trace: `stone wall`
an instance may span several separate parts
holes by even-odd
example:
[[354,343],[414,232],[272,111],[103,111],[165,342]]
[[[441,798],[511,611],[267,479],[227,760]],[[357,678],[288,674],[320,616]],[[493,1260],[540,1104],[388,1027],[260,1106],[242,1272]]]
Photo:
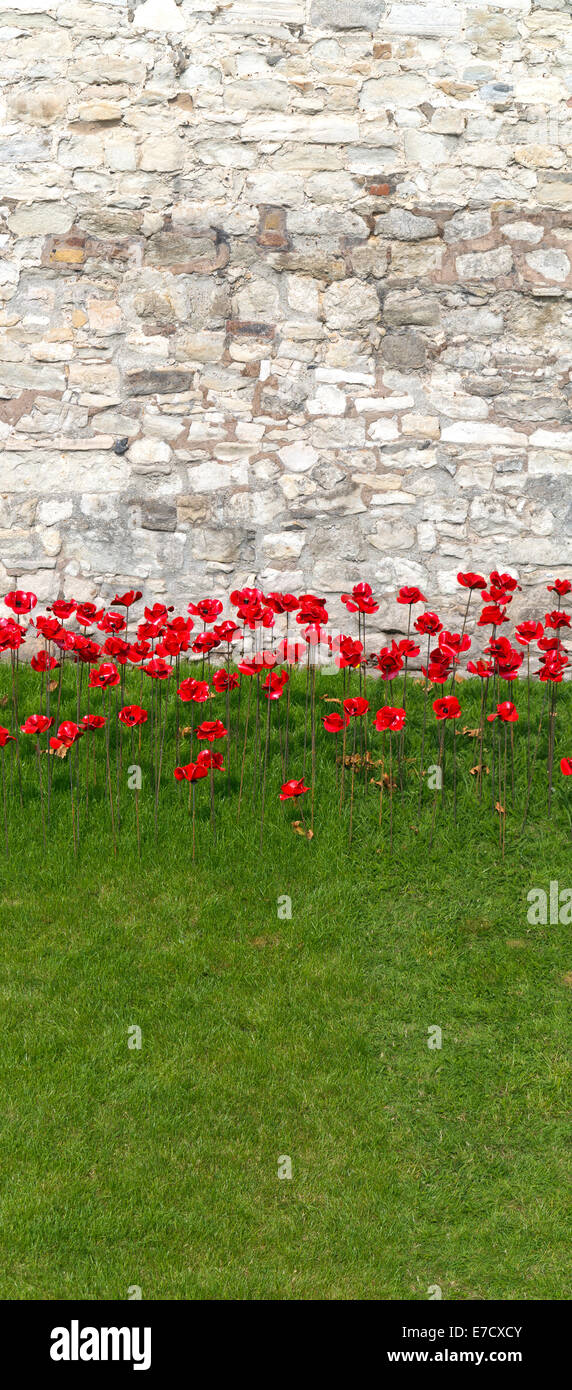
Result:
[[367,578],[382,599],[381,622],[390,625],[396,584],[418,582],[441,609],[455,615],[457,569],[512,566],[524,584],[524,608],[543,607],[543,585],[555,572],[572,576],[570,476],[572,472],[572,20],[570,0],[496,0],[495,5],[385,3],[381,0],[51,0],[0,0],[0,581],[53,596],[58,590],[85,598],[136,582],[156,596],[224,595],[237,583],[329,593]]

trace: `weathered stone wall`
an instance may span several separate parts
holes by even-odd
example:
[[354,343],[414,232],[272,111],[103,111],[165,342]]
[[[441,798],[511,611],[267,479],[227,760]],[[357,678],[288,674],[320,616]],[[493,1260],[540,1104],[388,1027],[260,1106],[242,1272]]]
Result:
[[256,580],[262,587],[331,592],[366,577],[382,598],[382,623],[397,583],[416,582],[453,617],[457,568],[510,566],[519,571],[530,608],[553,573],[571,574],[572,368],[572,20],[570,0],[496,0],[496,4],[385,3],[381,0],[128,0],[0,0],[0,580],[52,596],[58,590],[88,598],[134,581],[177,600]]

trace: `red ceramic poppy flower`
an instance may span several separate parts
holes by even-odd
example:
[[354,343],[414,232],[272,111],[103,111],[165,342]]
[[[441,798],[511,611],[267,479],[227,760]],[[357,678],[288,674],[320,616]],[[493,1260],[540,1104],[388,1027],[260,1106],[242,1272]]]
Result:
[[414,623],[415,630],[422,635],[434,636],[442,630],[442,624],[439,619],[437,614],[431,611],[428,611],[418,616]]
[[142,591],[130,590],[120,596],[116,594],[112,602],[116,605],[120,605],[129,608],[142,597]]
[[301,625],[306,624],[324,624],[328,622],[328,615],[325,605],[325,600],[314,595],[310,594],[303,594],[299,598],[300,609],[296,616],[296,622]]
[[343,701],[343,709],[348,718],[358,718],[363,716],[369,709],[369,701],[363,697],[350,697]]
[[488,626],[486,625],[498,626],[508,621],[508,616],[503,608],[496,604],[485,605],[482,610],[478,620],[478,626]]
[[531,642],[539,640],[543,635],[544,629],[542,623],[532,620],[521,622],[515,629],[515,639],[522,645],[529,645]]
[[104,727],[107,721],[105,716],[90,714],[82,716],[81,723],[86,729],[95,731]]
[[104,613],[97,625],[99,630],[108,633],[117,633],[126,629],[126,619],[122,614],[111,611]]
[[18,615],[23,615],[28,613],[37,605],[37,596],[31,592],[19,590],[13,590],[5,596],[4,602],[12,611]]
[[23,733],[38,736],[52,727],[54,723],[54,719],[41,714],[28,716],[24,724],[20,726]]
[[211,693],[207,682],[197,680],[193,678],[189,677],[182,682],[178,689],[177,693],[182,702],[186,703],[192,701],[198,703],[205,702],[211,698]]
[[339,669],[351,668],[355,669],[359,667],[363,658],[363,644],[359,641],[355,641],[350,636],[341,635],[333,639],[332,646],[332,650],[338,653],[335,657],[336,664]]
[[[68,720],[59,725],[57,732],[57,741],[59,744],[69,748],[76,743],[85,731],[85,729],[80,728],[74,721]],[[49,741],[53,746],[54,739]]]
[[564,597],[572,591],[572,582],[568,580],[556,579],[553,584],[547,585],[547,590],[550,592],[556,592],[559,596]]
[[491,586],[511,592],[520,589],[517,579],[505,572],[501,573],[494,571],[489,574],[489,581]]
[[391,649],[385,647],[379,652],[376,663],[383,679],[390,680],[395,678],[403,666],[403,659],[396,646]]
[[4,726],[0,726],[0,748],[4,748],[9,741],[16,741],[14,736]]
[[400,707],[395,707],[385,706],[377,712],[375,720],[375,727],[378,732],[383,732],[387,730],[394,732],[399,731],[403,728],[406,721],[406,710]]
[[35,621],[36,628],[42,635],[47,642],[53,640],[64,631],[60,622],[57,618],[50,618],[40,614]]
[[49,611],[53,612],[60,621],[66,621],[73,613],[77,607],[77,601],[73,599],[58,599],[49,606]]
[[52,656],[48,654],[45,650],[42,650],[32,657],[30,664],[32,669],[37,672],[44,672],[48,670],[52,670],[58,668],[60,663]]
[[494,722],[497,717],[504,723],[512,723],[517,722],[519,717],[515,705],[511,702],[507,700],[497,704],[496,711],[486,716],[489,722]]
[[482,679],[489,679],[494,673],[493,664],[484,662],[481,658],[476,662],[471,661],[467,663],[467,671],[478,676]]
[[239,676],[234,673],[229,673],[223,669],[219,669],[214,674],[212,683],[215,689],[218,693],[223,693],[228,690],[232,690],[237,688],[239,684]]
[[220,642],[229,643],[240,637],[240,627],[231,620],[227,620],[222,623],[218,624],[213,627],[213,631],[216,637]]
[[150,607],[144,607],[144,616],[147,622],[153,625],[157,624],[161,625],[166,622],[169,613],[173,611],[173,605],[168,606],[160,602],[156,602],[151,609]]
[[210,742],[225,737],[229,731],[224,726],[221,720],[214,721],[204,721],[197,727],[196,734],[197,739],[205,739]]
[[220,639],[212,632],[203,631],[198,634],[192,645],[192,651],[196,654],[207,654],[220,645]]
[[467,651],[471,645],[471,639],[467,634],[451,633],[444,630],[439,633],[438,642],[439,648],[452,658],[458,659],[460,653]]
[[561,760],[560,765],[562,773],[566,776],[572,775],[572,758],[563,757]]
[[282,784],[280,795],[280,801],[297,798],[307,792],[309,788],[305,786],[303,780],[298,780],[292,779]]
[[208,768],[202,764],[190,762],[189,764],[180,766],[174,769],[174,778],[179,781],[184,780],[191,782],[195,782],[208,776]]
[[151,659],[146,665],[141,669],[153,679],[166,680],[171,676],[173,669],[163,658],[159,657]]
[[419,588],[415,586],[404,586],[399,591],[397,595],[397,602],[404,605],[413,605],[418,603],[427,601],[425,596]]
[[148,712],[139,705],[124,706],[118,713],[118,719],[125,725],[131,727],[139,726],[147,722],[148,716]]
[[85,602],[76,606],[75,615],[77,622],[84,626],[90,626],[99,621],[103,615],[103,609],[98,609],[94,603]]
[[197,765],[208,770],[212,769],[215,770],[224,771],[223,754],[210,751],[211,750],[203,750],[198,754],[197,761]]
[[187,609],[188,613],[199,616],[204,623],[209,624],[214,623],[223,610],[223,603],[219,600],[212,598],[206,598],[195,604],[190,602]]
[[570,628],[572,620],[568,614],[562,610],[553,610],[552,612],[545,615],[546,626],[554,630],[557,630],[564,627]]
[[461,713],[461,708],[457,698],[453,696],[437,698],[433,703],[433,707],[438,721],[460,718]]
[[272,701],[280,699],[282,695],[285,685],[289,682],[289,676],[287,672],[283,670],[279,672],[275,671],[271,671],[263,683],[263,689],[266,699]]
[[113,687],[119,684],[121,679],[120,674],[113,662],[103,662],[97,670],[95,669],[90,672],[89,679],[89,686],[92,688],[103,688]]
[[323,726],[326,732],[338,734],[349,725],[349,716],[344,717],[337,713],[332,713],[322,718]]
[[275,614],[290,613],[296,611],[300,605],[300,600],[290,593],[270,592],[265,598],[265,603],[272,609]]
[[480,589],[486,589],[487,585],[485,578],[479,574],[474,572],[469,572],[465,573],[459,572],[457,575],[458,584],[471,590]]
[[374,600],[371,586],[367,583],[359,583],[354,585],[351,594],[341,594],[341,600],[347,608],[349,612],[359,612],[366,615],[373,614],[379,610],[379,604]]

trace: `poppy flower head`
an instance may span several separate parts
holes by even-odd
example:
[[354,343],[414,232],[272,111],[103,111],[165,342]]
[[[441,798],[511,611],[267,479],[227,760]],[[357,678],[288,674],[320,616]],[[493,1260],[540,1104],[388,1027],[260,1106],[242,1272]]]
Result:
[[369,710],[369,702],[365,697],[357,697],[350,697],[344,700],[343,707],[345,714],[350,718],[360,718]]
[[279,801],[285,801],[289,799],[294,799],[302,795],[310,789],[305,786],[303,780],[290,779],[290,780],[282,784]]
[[37,672],[44,672],[48,670],[52,670],[58,668],[60,663],[52,656],[48,654],[45,650],[42,650],[32,657],[30,663],[32,669]]
[[332,648],[337,654],[335,658],[336,664],[339,669],[351,668],[356,670],[360,665],[363,658],[363,644],[359,641],[357,641],[348,636],[341,635],[333,639]]
[[358,611],[363,614],[368,615],[373,614],[379,610],[379,604],[374,600],[371,586],[367,583],[362,582],[354,585],[351,594],[341,594],[341,600],[347,608],[349,613]]
[[20,726],[23,733],[38,736],[46,731],[54,725],[54,718],[39,714],[41,715],[32,715],[27,718],[24,724]]
[[528,645],[534,641],[538,641],[543,635],[544,629],[542,623],[534,620],[524,621],[515,628],[515,639],[522,645]]
[[33,592],[20,590],[14,590],[7,594],[4,599],[5,604],[17,615],[24,615],[30,612],[37,604],[37,597]]
[[90,672],[89,679],[89,686],[92,688],[98,688],[103,689],[116,686],[120,683],[120,674],[113,662],[103,662],[97,670],[95,669]]
[[206,770],[215,770],[224,771],[223,754],[214,752],[209,750],[203,750],[198,754],[197,761],[197,765]]
[[486,589],[487,585],[486,579],[478,573],[472,572],[463,573],[459,572],[457,575],[457,580],[460,585],[470,590],[481,589]]
[[127,608],[131,607],[134,603],[141,599],[142,595],[142,591],[130,590],[120,596],[116,594],[113,600],[113,604],[123,606]]
[[204,739],[210,742],[225,737],[228,732],[220,719],[215,721],[203,721],[196,730],[196,735],[197,739]]
[[554,630],[558,630],[565,627],[570,628],[572,620],[568,614],[562,610],[553,610],[552,612],[545,615],[546,626]]
[[208,776],[208,768],[198,762],[195,763],[191,762],[185,765],[179,766],[174,769],[174,776],[177,781],[185,780],[191,782],[195,782]]
[[546,585],[549,592],[556,592],[560,597],[564,597],[572,591],[572,582],[568,580],[556,579],[553,584]]
[[383,732],[387,730],[394,732],[400,731],[404,727],[406,720],[406,713],[405,709],[398,707],[385,706],[377,711],[375,722],[375,729],[379,732]]
[[381,649],[377,657],[376,664],[381,674],[382,679],[386,680],[390,680],[395,678],[403,666],[403,659],[398,649],[394,648],[391,649],[386,647]]
[[572,775],[572,758],[563,757],[561,760],[560,765],[563,775],[568,776]]
[[118,718],[120,722],[129,727],[139,726],[147,722],[148,716],[148,712],[139,705],[124,706],[118,713]]
[[187,703],[191,701],[198,703],[205,702],[211,698],[211,693],[207,682],[197,680],[193,678],[189,677],[182,682],[178,689],[177,693],[182,702]]
[[404,586],[399,591],[397,595],[397,602],[403,605],[411,606],[421,602],[427,602],[426,597],[417,586]]
[[8,729],[3,726],[0,726],[0,748],[4,748],[9,741],[16,741],[14,735],[11,734]]
[[189,603],[187,610],[190,614],[200,617],[204,624],[213,624],[223,611],[223,604],[220,600],[212,598],[205,598],[196,603]]
[[107,721],[106,717],[104,716],[93,714],[87,714],[82,717],[81,724],[88,730],[96,731],[104,727]]
[[517,722],[519,717],[515,705],[510,701],[506,700],[497,704],[496,711],[486,716],[489,723],[494,721],[498,718],[504,723],[513,723]]
[[431,636],[436,635],[440,632],[443,626],[437,614],[431,611],[427,611],[418,616],[414,623],[414,627],[419,634]]
[[65,621],[73,614],[77,607],[77,601],[73,599],[58,599],[48,606],[48,610],[55,614],[61,622]]
[[225,670],[221,668],[214,673],[212,683],[217,693],[221,693],[236,689],[239,684],[239,676],[234,673],[229,673]]
[[440,721],[459,718],[461,714],[461,708],[457,698],[453,696],[437,698],[433,703],[433,707],[437,720]]
[[350,721],[348,714],[344,717],[340,714],[334,712],[322,718],[323,726],[326,732],[337,734],[347,727]]
[[141,669],[153,679],[166,680],[172,675],[173,667],[169,664],[161,657],[152,658],[146,665]]

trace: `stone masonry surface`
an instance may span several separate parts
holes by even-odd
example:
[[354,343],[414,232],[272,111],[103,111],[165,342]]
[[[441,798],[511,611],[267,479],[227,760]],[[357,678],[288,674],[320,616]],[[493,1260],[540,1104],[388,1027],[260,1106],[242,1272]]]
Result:
[[543,611],[547,578],[572,575],[572,0],[496,0],[495,5],[363,0],[0,0],[0,583],[34,589],[42,600],[62,592],[87,599],[133,584],[177,602],[247,584],[330,595],[367,578],[381,601],[379,631],[396,627],[395,586],[417,583],[451,623],[465,604],[455,580],[458,569],[513,568],[523,586],[519,612]]

